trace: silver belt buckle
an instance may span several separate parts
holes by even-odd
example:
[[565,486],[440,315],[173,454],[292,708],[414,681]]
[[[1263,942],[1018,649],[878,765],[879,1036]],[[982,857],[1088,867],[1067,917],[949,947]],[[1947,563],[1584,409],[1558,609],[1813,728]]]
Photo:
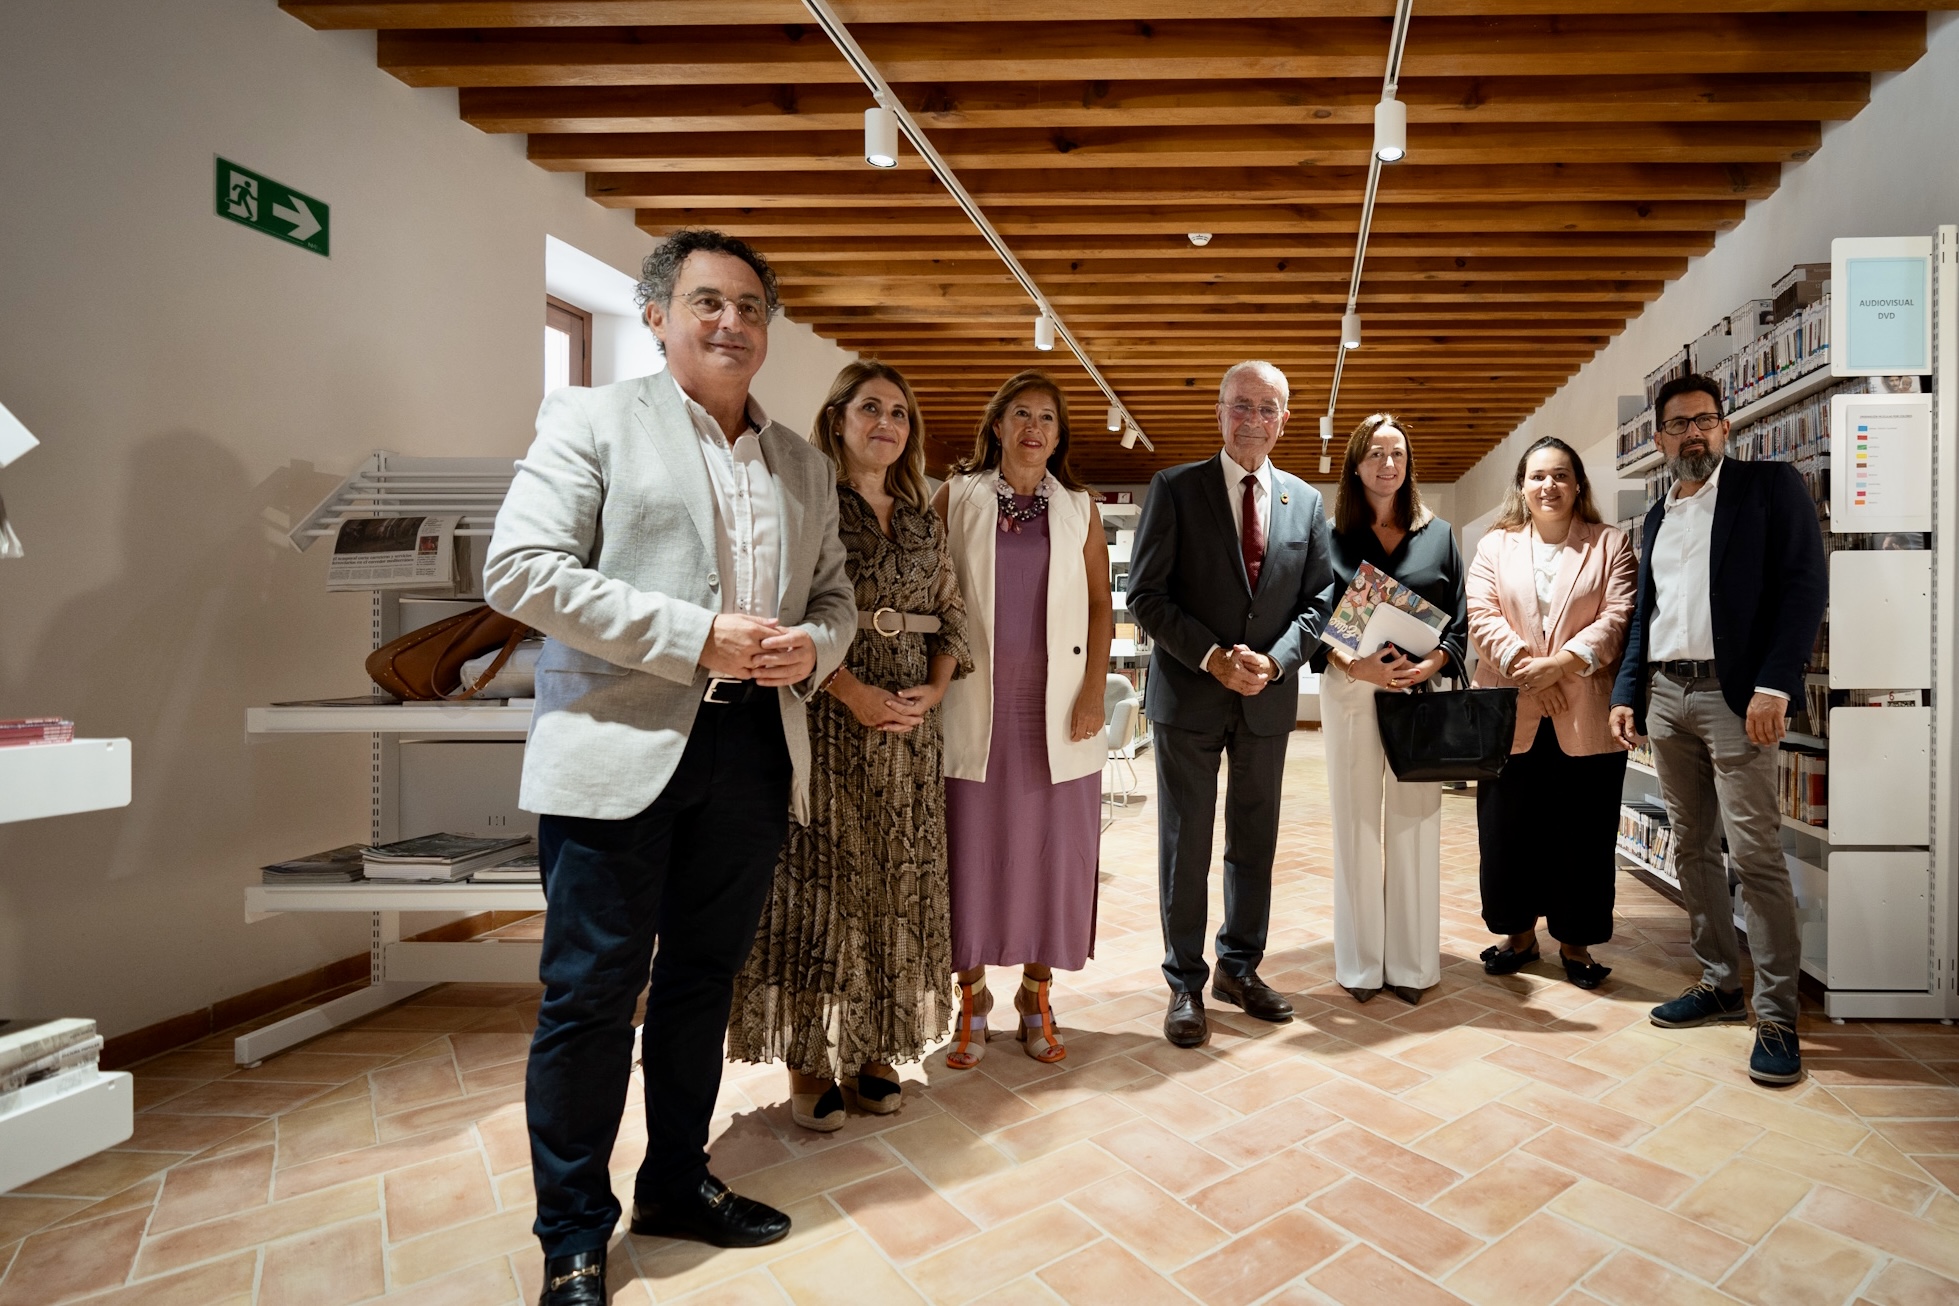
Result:
[[715,676],[708,680],[703,702],[719,705],[731,705],[738,701],[734,699],[724,699],[718,696],[723,686],[737,686],[747,683],[742,679]]
[[[877,609],[872,615],[871,627],[875,633],[887,638],[895,638],[904,632],[904,614],[889,606]],[[887,630],[883,624],[887,613],[894,619],[894,628]]]

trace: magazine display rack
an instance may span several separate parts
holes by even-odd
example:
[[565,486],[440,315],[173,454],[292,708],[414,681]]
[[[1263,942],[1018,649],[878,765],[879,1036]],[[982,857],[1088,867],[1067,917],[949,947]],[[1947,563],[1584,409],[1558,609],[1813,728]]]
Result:
[[[535,940],[403,941],[401,919],[403,912],[470,914],[498,911],[539,912],[545,907],[542,889],[534,885],[362,881],[350,884],[250,885],[244,891],[247,921],[293,912],[364,913],[369,916],[369,986],[236,1038],[234,1060],[247,1066],[443,982],[536,982],[540,946]],[[246,730],[253,736],[349,733],[370,735],[370,844],[383,844],[433,829],[402,830],[404,800],[417,821],[417,794],[463,792],[475,805],[476,823],[495,822],[499,834],[522,828],[514,779],[532,710],[525,700],[396,704],[377,699],[373,706],[270,706],[247,709]],[[513,474],[511,459],[409,458],[383,452],[375,454],[290,532],[296,548],[334,535],[345,518],[458,515],[457,536],[487,538]],[[371,645],[376,648],[461,603],[469,607],[481,600],[439,600],[418,616],[413,609],[424,604],[391,591],[375,591],[371,601]]]
[[[0,1194],[129,1139],[133,1132],[133,1079],[129,1074],[86,1066],[58,1074],[0,1098]],[[127,806],[131,797],[131,744],[126,738],[0,748],[0,824]]]
[[[1932,530],[1927,536],[1844,536],[1824,523],[1830,570],[1830,604],[1806,679],[1806,701],[1795,704],[1807,728],[1782,743],[1784,853],[1798,901],[1803,972],[1821,985],[1830,1018],[1959,1019],[1959,787],[1946,760],[1959,755],[1959,730],[1950,707],[1959,688],[1959,462],[1959,407],[1951,399],[1959,380],[1959,228],[1945,226],[1934,236],[1931,378],[1932,440]],[[1755,358],[1699,358],[1716,332],[1681,351],[1649,377],[1645,411],[1636,399],[1621,400],[1620,473],[1648,475],[1647,502],[1670,490],[1651,438],[1650,395],[1667,376],[1693,369],[1714,376],[1725,360],[1731,392],[1751,399],[1732,412],[1731,456],[1796,462],[1827,518],[1832,463],[1829,392],[1860,393],[1867,382],[1833,373],[1816,355],[1812,305],[1806,356],[1797,331],[1779,326],[1755,337]],[[1678,899],[1658,781],[1649,757],[1636,754],[1629,764],[1619,843],[1621,862]],[[1637,537],[1643,514],[1622,524]],[[1744,928],[1737,891],[1734,922]]]

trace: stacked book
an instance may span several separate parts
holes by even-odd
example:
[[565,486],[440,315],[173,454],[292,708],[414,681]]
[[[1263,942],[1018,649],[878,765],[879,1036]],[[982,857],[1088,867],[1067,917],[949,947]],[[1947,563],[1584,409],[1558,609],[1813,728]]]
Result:
[[54,717],[39,717],[20,719],[0,719],[0,747],[46,744],[67,743],[74,739],[74,724],[72,720]]
[[1783,815],[1809,825],[1828,826],[1828,755],[1811,750],[1785,747],[1777,752],[1777,766],[1780,810]]
[[103,1042],[92,1019],[12,1019],[0,1018],[0,1114],[6,1113],[12,1095],[32,1084],[37,1084],[68,1072],[96,1068]]
[[1622,803],[1617,843],[1619,850],[1647,870],[1672,883],[1679,883],[1674,867],[1670,821],[1663,805],[1652,801],[1634,800]]
[[504,838],[481,838],[446,833],[430,835],[365,849],[363,859],[364,876],[371,880],[454,882],[468,879],[474,873],[507,861],[528,847],[530,839],[528,835]]
[[365,846],[357,844],[350,844],[308,856],[275,863],[262,868],[262,883],[269,885],[346,884],[363,879]]
[[541,873],[539,855],[532,851],[474,872],[470,877],[471,882],[476,884],[541,885]]

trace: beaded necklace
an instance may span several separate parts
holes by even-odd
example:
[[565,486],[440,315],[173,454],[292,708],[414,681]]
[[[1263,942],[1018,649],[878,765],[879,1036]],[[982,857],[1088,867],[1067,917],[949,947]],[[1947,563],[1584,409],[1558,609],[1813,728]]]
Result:
[[996,488],[999,530],[1004,533],[1010,530],[1020,534],[1022,524],[1044,515],[1048,510],[1051,487],[1054,483],[1051,475],[1045,476],[1034,492],[1032,502],[1022,505],[1017,500],[1017,494],[1006,478],[996,473]]

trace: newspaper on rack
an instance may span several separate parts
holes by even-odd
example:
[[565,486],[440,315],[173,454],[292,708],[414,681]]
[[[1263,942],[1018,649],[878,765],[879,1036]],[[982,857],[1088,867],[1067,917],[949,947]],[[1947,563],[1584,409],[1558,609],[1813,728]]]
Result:
[[508,860],[531,843],[528,835],[505,838],[481,838],[450,833],[417,837],[391,844],[370,847],[364,850],[364,872],[367,879],[454,881],[467,878],[471,872]]
[[1421,657],[1438,647],[1449,616],[1373,565],[1363,562],[1346,592],[1337,603],[1322,635],[1323,642],[1359,658],[1370,655],[1391,642],[1406,654]]
[[0,500],[0,559],[24,557],[24,547],[7,517],[4,500]]
[[467,547],[460,550],[454,532],[459,519],[455,515],[350,519],[341,523],[330,560],[327,587],[330,591],[413,589],[436,593],[467,592],[467,584],[459,583],[459,569]]

